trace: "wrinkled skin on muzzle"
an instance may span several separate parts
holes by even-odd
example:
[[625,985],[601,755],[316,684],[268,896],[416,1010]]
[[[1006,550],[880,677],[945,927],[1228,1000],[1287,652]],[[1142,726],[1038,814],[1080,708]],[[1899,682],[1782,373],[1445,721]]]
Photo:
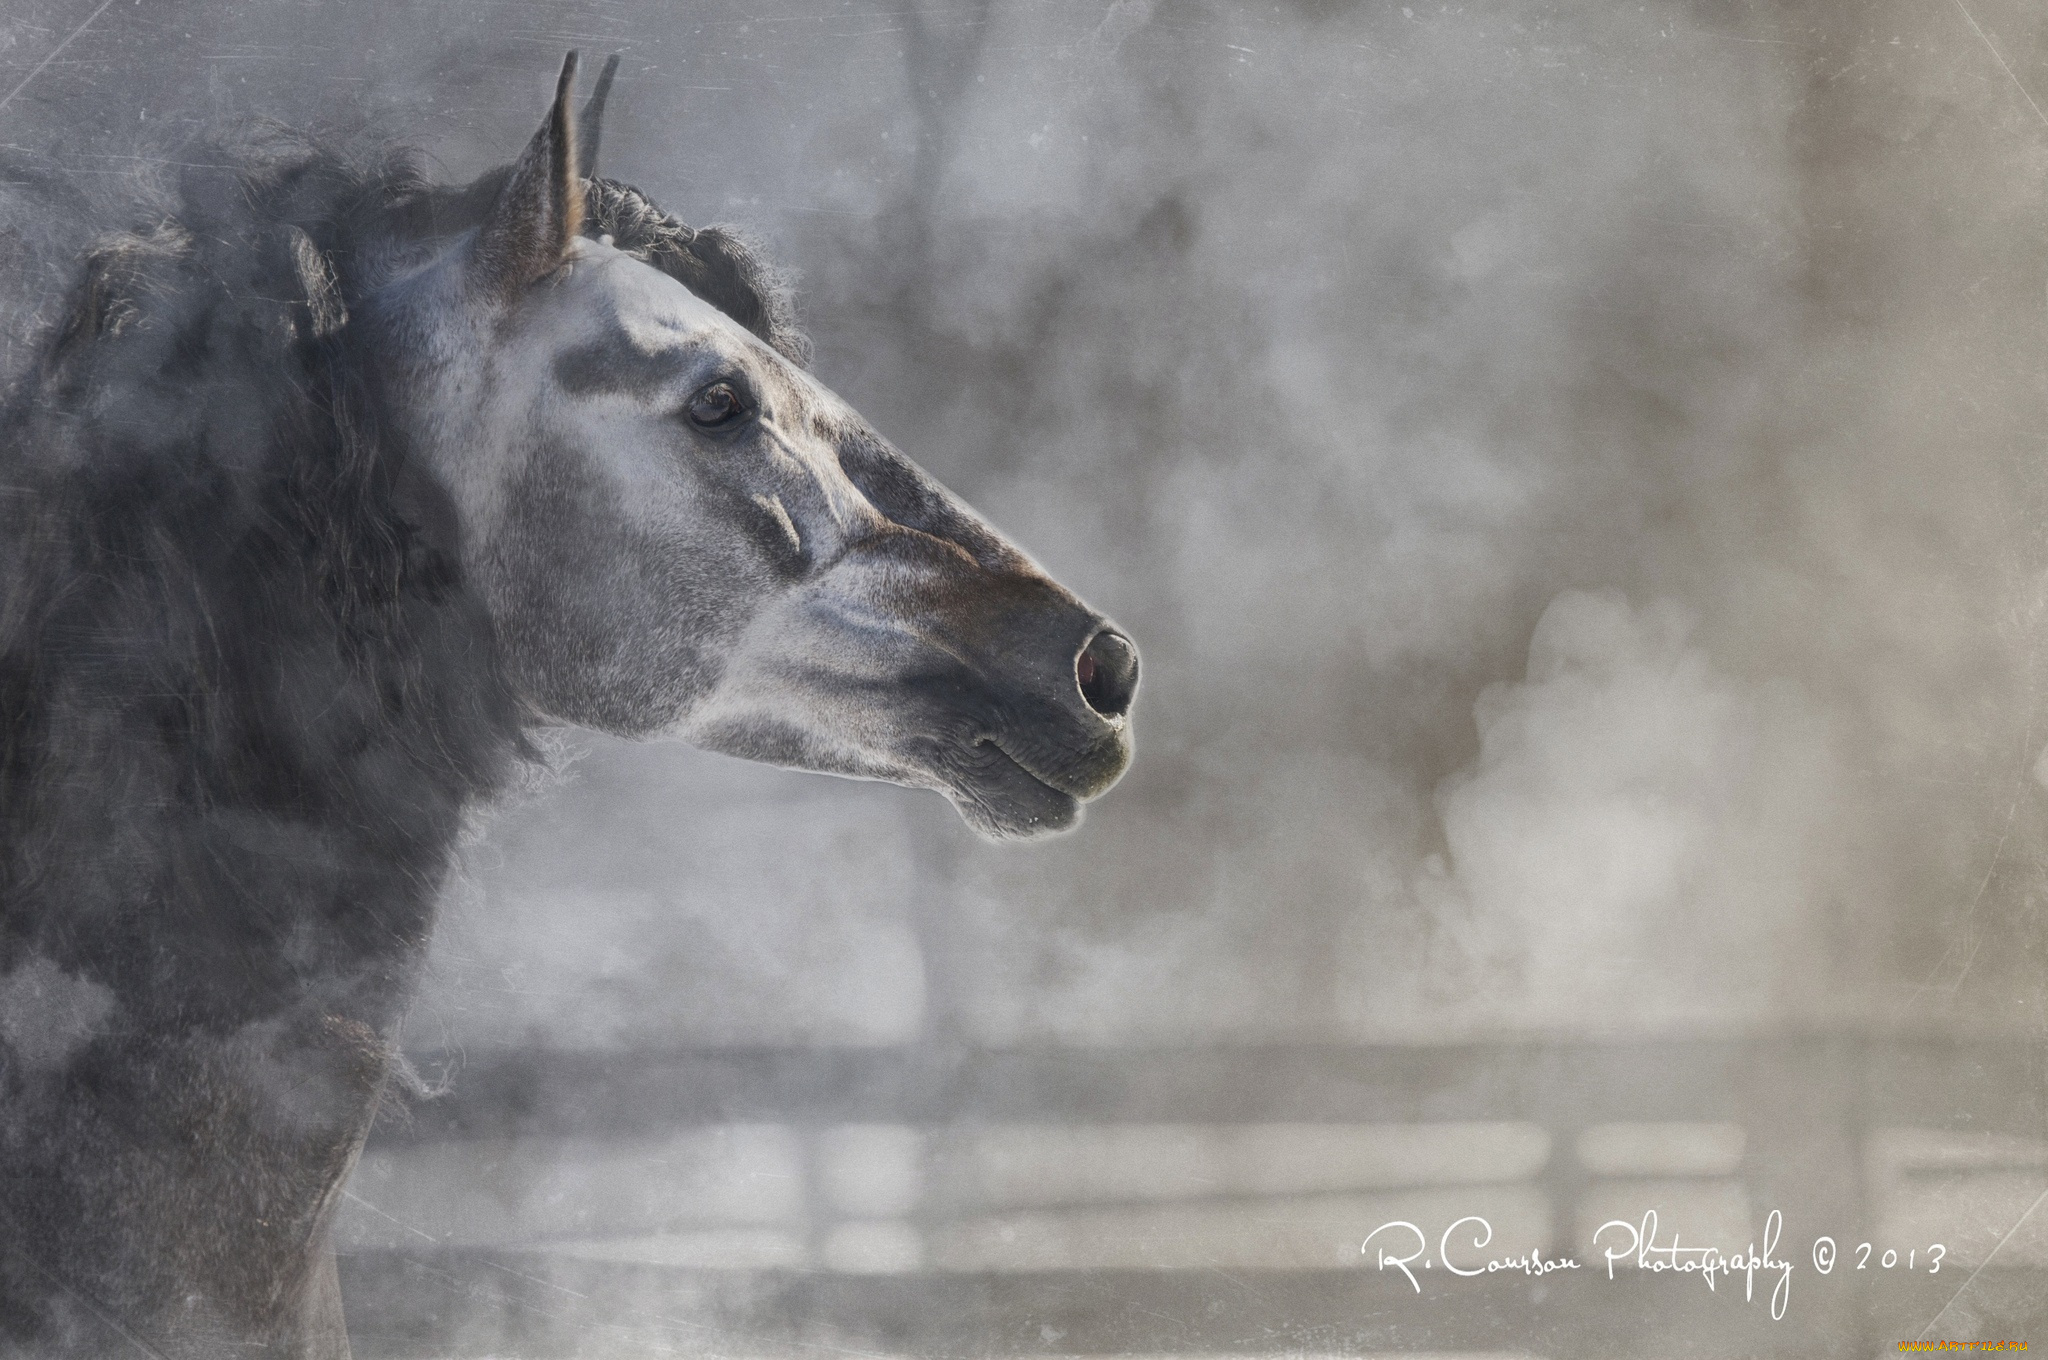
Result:
[[363,325],[425,344],[433,359],[386,375],[409,393],[398,409],[431,412],[406,433],[456,510],[466,571],[485,593],[519,691],[538,716],[628,736],[671,736],[746,759],[941,790],[979,831],[1001,838],[1039,836],[1075,825],[1082,803],[1111,787],[1129,762],[1138,655],[1128,639],[889,444],[821,384],[670,277],[602,242],[573,236],[541,278],[509,288],[492,276],[489,224],[474,244],[384,290]]

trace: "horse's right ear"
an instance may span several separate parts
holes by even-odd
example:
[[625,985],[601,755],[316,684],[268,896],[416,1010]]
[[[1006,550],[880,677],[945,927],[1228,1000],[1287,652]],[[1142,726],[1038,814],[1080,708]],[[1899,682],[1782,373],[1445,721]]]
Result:
[[479,230],[468,267],[473,286],[497,298],[509,298],[558,268],[580,229],[584,198],[577,166],[577,147],[570,99],[578,63],[577,52],[571,51],[565,60],[549,116],[514,165],[496,201]]

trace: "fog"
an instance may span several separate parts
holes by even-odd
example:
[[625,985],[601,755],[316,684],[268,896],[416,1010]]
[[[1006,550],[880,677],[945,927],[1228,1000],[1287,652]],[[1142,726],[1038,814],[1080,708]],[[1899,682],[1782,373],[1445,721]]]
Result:
[[[250,116],[380,133],[421,146],[452,180],[510,159],[539,120],[563,49],[624,54],[605,132],[605,166],[689,221],[747,226],[795,276],[819,377],[1136,639],[1145,656],[1134,769],[1070,837],[1021,849],[981,843],[939,798],[573,733],[464,847],[404,1042],[425,1075],[450,1087],[534,1055],[793,1050],[1113,1053],[1555,1043],[1952,1039],[1990,1045],[2036,1077],[2046,1011],[2048,436],[2048,18],[2011,0],[1486,4],[1156,2],[610,3],[10,0],[0,27],[0,257],[10,367],[76,251],[196,129]],[[1002,1252],[964,1228],[903,1258],[1001,1271]],[[1418,1306],[1386,1334],[1285,1344],[1413,1349],[1442,1315]],[[823,1155],[858,1187],[891,1174],[887,1139]],[[1765,1353],[1716,1329],[1731,1307],[1684,1333],[1687,1354]],[[1207,1153],[1187,1153],[1193,1180],[1281,1194]],[[1926,1111],[1934,1126],[2027,1133],[1963,1106]],[[994,1152],[930,1142],[933,1184]],[[1122,1257],[1045,1246],[1041,1267],[1114,1270]],[[1279,1135],[1228,1164],[1321,1159]],[[1096,1098],[1055,1092],[1014,1119],[1057,1121]],[[961,1353],[1081,1343],[967,1334]],[[1565,1322],[1542,1354],[1610,1353]],[[859,1242],[824,1256],[827,1269],[898,1259]],[[448,1179],[373,1155],[365,1167],[414,1186]],[[772,1177],[781,1145],[765,1133],[740,1162]],[[924,1127],[877,1096],[863,1126]],[[1117,1349],[1168,1352],[1183,1341],[1126,1331]],[[1210,1116],[1149,1108],[1147,1128],[1194,1126]],[[1068,1243],[1125,1231],[1067,1223]]]

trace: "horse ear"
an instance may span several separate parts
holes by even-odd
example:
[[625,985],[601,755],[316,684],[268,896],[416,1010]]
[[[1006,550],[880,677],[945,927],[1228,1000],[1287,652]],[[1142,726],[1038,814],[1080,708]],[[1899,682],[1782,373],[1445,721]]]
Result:
[[596,176],[604,112],[612,84],[621,61],[620,55],[615,53],[608,57],[601,71],[594,88],[579,117],[576,130],[578,141],[578,173],[587,180]]
[[557,268],[581,227],[583,194],[576,164],[577,148],[570,100],[579,56],[572,50],[564,62],[550,115],[521,154],[478,232],[469,267],[472,279],[498,297],[510,297]]

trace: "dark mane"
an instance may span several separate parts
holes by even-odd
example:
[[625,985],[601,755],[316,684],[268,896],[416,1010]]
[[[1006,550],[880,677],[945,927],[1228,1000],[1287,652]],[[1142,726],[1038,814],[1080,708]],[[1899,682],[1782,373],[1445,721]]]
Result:
[[232,1026],[311,1005],[342,1016],[403,989],[402,961],[422,941],[433,892],[465,804],[492,791],[521,745],[521,717],[498,665],[489,621],[462,578],[443,497],[391,439],[344,322],[350,305],[412,244],[405,231],[429,193],[406,158],[360,163],[302,140],[271,134],[257,144],[193,152],[165,207],[89,251],[65,309],[0,420],[0,793],[8,827],[0,848],[0,974],[33,957],[119,994],[125,1022]]
[[[65,307],[0,416],[0,803],[9,826],[0,847],[0,975],[31,955],[99,979],[129,999],[231,996],[238,1013],[284,1005],[295,988],[329,976],[321,959],[362,958],[363,932],[387,939],[393,959],[418,943],[462,806],[493,791],[524,739],[484,611],[463,580],[445,497],[394,442],[345,322],[350,308],[384,279],[476,223],[504,181],[499,171],[459,189],[429,187],[413,158],[383,149],[353,156],[274,128],[238,144],[187,149],[180,178],[134,228],[103,237],[86,253]],[[591,180],[585,229],[673,276],[795,361],[806,355],[786,290],[756,250],[728,230],[689,228],[631,186]],[[275,936],[234,915],[259,899],[271,925],[319,920],[334,938],[306,940],[293,976],[277,975]],[[225,995],[193,978],[220,969],[223,950],[263,976]],[[338,896],[336,874],[368,876]],[[112,952],[102,943],[126,932],[134,947]]]

